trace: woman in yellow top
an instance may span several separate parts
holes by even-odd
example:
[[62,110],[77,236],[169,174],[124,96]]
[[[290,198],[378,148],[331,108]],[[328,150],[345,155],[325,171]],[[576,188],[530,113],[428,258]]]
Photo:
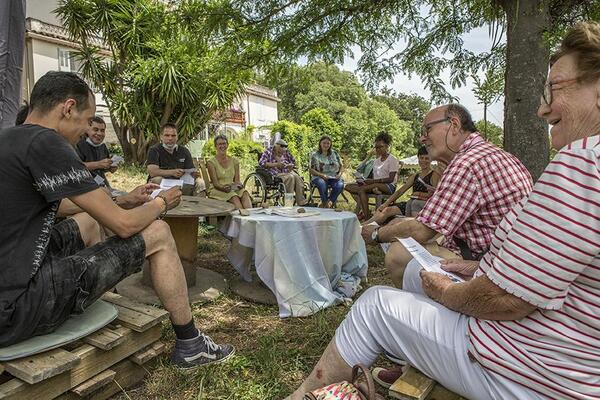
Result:
[[214,139],[216,151],[216,155],[207,162],[208,171],[212,187],[209,192],[209,197],[218,200],[227,201],[233,204],[236,209],[244,209],[253,207],[249,194],[243,187],[240,181],[239,164],[239,160],[233,157],[227,155],[228,141],[227,137],[223,135],[217,135]]

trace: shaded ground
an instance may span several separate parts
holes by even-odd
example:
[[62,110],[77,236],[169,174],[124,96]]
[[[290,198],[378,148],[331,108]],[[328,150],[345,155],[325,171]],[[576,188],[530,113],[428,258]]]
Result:
[[[214,302],[194,305],[193,312],[197,325],[219,342],[230,342],[236,346],[236,355],[226,364],[202,368],[188,373],[178,371],[170,365],[167,356],[159,359],[144,384],[115,397],[117,399],[211,399],[259,400],[266,399],[281,399],[290,393],[310,371],[333,335],[335,330],[348,311],[348,307],[340,306],[327,309],[310,317],[301,318],[279,319],[277,306],[267,306],[249,302],[232,293],[226,293]],[[234,278],[236,272],[226,259],[228,243],[220,234],[201,225],[199,229],[198,254],[198,265],[219,272],[228,279]],[[380,284],[391,284],[383,266],[383,253],[379,247],[368,246],[369,271],[367,283],[363,284],[363,291],[370,286]],[[128,190],[145,181],[145,175],[125,170],[109,178],[113,186]],[[169,348],[167,355],[175,339],[170,325],[165,323],[163,333],[163,339]]]

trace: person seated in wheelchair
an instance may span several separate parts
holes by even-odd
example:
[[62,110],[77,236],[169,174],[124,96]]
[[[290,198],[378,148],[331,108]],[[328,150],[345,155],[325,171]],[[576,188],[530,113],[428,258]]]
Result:
[[[441,173],[445,165],[439,162],[440,168],[432,169],[431,160],[425,146],[421,146],[417,153],[420,171],[408,177],[403,186],[401,187],[380,206],[377,209],[372,218],[366,221],[365,224],[375,222],[379,225],[383,225],[391,218],[397,216],[416,217],[418,213],[422,210],[426,202],[432,195],[441,177]],[[410,188],[412,188],[412,194],[406,205],[404,213],[402,212],[400,204],[395,202]]]
[[354,198],[359,208],[359,216],[362,212],[362,219],[368,219],[372,217],[369,209],[368,194],[391,194],[396,190],[397,175],[400,165],[398,159],[390,153],[390,147],[392,140],[391,135],[386,132],[380,132],[376,137],[374,141],[374,146],[376,154],[376,158],[373,164],[373,178],[365,178],[362,176],[357,176],[356,182],[348,184],[345,188]]
[[286,192],[295,194],[295,200],[296,204],[302,206],[307,204],[304,194],[304,190],[302,178],[294,171],[296,164],[295,159],[287,149],[287,143],[282,139],[278,139],[273,146],[266,149],[263,153],[259,161],[259,165],[267,169],[272,175],[280,178],[283,182]]
[[[343,167],[341,158],[336,151],[332,149],[332,141],[329,136],[325,135],[320,138],[317,151],[313,152],[310,157],[310,167],[311,183],[318,189],[321,200],[319,207],[324,208],[335,208],[337,199],[344,189],[344,182],[341,178]],[[332,189],[328,195],[328,188]]]
[[214,143],[216,151],[216,155],[207,162],[207,166],[208,172],[212,186],[208,193],[208,197],[213,199],[230,202],[234,205],[236,209],[243,209],[252,208],[252,202],[249,194],[244,188],[240,180],[239,159],[227,155],[228,143],[228,138],[221,134],[214,137]]

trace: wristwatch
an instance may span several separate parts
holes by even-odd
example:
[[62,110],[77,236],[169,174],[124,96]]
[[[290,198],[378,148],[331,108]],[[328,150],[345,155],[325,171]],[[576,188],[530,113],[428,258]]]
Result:
[[377,227],[372,233],[371,237],[374,242],[380,243],[379,238],[379,228],[381,227]]

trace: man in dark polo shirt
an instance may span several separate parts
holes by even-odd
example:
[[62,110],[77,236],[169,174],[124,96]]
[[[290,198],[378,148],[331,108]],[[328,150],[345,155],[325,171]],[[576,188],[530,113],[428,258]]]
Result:
[[93,178],[99,186],[111,187],[105,175],[107,171],[114,173],[118,167],[112,165],[112,163],[107,146],[103,142],[105,137],[106,123],[101,117],[95,116],[92,120],[90,127],[87,131],[85,136],[77,143],[76,148],[78,154],[86,167],[91,173]]
[[[81,313],[104,293],[130,274],[139,271],[147,259],[154,289],[170,317],[176,338],[171,360],[179,368],[189,368],[225,360],[234,353],[231,345],[219,345],[196,328],[189,303],[185,276],[169,226],[158,218],[180,203],[181,192],[177,187],[161,191],[154,199],[148,198],[143,205],[126,209],[116,204],[102,187],[98,186],[74,150],[74,146],[90,124],[95,112],[95,97],[86,83],[74,73],[53,71],[42,76],[33,87],[30,98],[30,111],[23,125],[0,130],[0,191],[3,195],[0,217],[2,224],[0,231],[0,347],[12,345],[33,336],[51,333],[71,315]],[[58,206],[62,199],[68,199],[84,212],[56,223]],[[103,241],[100,234],[100,223],[116,234]]]
[[[186,171],[194,168],[192,157],[190,151],[186,148],[177,144],[178,138],[177,126],[171,123],[165,123],[161,129],[161,142],[151,147],[149,150],[147,161],[147,169],[149,176],[149,181],[160,185],[163,178],[170,179],[182,179]],[[183,195],[194,195],[195,184],[184,184],[182,189]],[[196,172],[190,173],[194,179],[196,178]]]

